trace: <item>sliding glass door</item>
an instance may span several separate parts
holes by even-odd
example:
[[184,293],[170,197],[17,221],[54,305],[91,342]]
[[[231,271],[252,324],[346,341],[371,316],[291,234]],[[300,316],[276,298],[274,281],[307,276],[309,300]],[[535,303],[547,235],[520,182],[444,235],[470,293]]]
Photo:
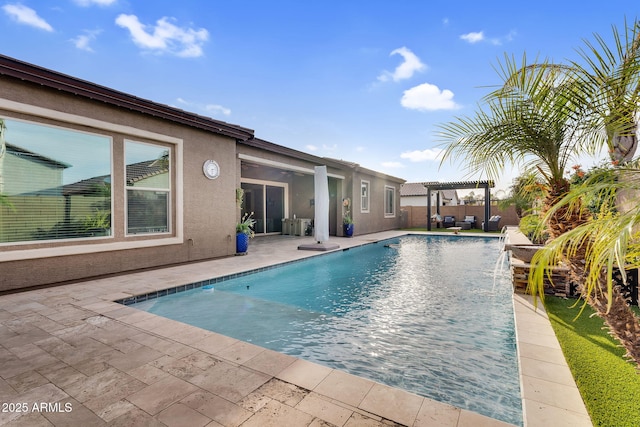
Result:
[[242,215],[253,212],[253,216],[256,222],[254,231],[258,234],[282,233],[282,219],[286,217],[287,213],[286,199],[287,187],[286,183],[271,182],[254,180],[246,180],[241,183],[241,186],[244,191],[244,203],[242,209]]

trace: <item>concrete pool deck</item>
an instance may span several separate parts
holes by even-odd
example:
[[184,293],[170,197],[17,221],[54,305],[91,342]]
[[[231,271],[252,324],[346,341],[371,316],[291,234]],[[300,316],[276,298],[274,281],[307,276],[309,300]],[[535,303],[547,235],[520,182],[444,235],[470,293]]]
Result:
[[[312,238],[283,236],[275,242],[271,239],[253,239],[247,255],[119,275],[55,287],[0,296],[0,414],[0,425],[19,426],[235,426],[406,426],[497,427],[509,424],[365,379],[118,304],[112,301],[180,285],[318,255],[314,252],[296,250],[299,244],[313,242]],[[530,427],[569,426],[592,426],[544,310],[534,311],[530,299],[521,295],[514,295],[525,425]],[[407,232],[393,231],[349,238],[331,238],[342,249],[402,235]]]

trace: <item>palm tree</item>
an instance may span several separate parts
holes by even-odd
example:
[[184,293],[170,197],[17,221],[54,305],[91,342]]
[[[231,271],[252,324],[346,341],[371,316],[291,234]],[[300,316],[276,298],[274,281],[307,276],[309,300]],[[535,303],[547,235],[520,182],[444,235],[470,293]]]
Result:
[[[640,164],[637,160],[629,162],[615,170],[600,169],[579,186],[571,190],[550,212],[567,206],[571,209],[575,209],[580,200],[591,197],[601,201],[601,210],[594,219],[569,231],[548,244],[545,249],[534,256],[530,286],[533,292],[543,297],[544,293],[543,281],[545,273],[549,268],[569,259],[581,258],[582,262],[576,264],[577,272],[584,279],[580,291],[586,302],[593,307],[609,328],[610,332],[623,346],[627,351],[626,356],[640,366],[640,320],[631,310],[619,289],[613,282],[613,274],[616,269],[624,275],[625,270],[640,268],[640,235],[637,230],[640,223],[640,200],[636,198],[633,204],[634,208],[623,212],[609,208],[616,204],[616,193],[621,190],[640,194]],[[619,180],[620,172],[624,172],[625,180]]]
[[[597,133],[593,135],[583,127],[580,115],[586,112],[571,102],[571,97],[575,91],[574,82],[570,75],[546,62],[528,64],[525,55],[520,66],[514,59],[507,57],[499,69],[504,84],[484,98],[484,107],[477,110],[474,117],[459,117],[454,121],[440,127],[440,136],[445,145],[442,161],[464,158],[470,174],[483,174],[489,179],[497,179],[508,165],[522,165],[526,173],[534,173],[542,179],[545,195],[542,212],[546,212],[568,192],[570,186],[564,174],[571,161],[581,153],[594,153],[600,139]],[[566,209],[556,211],[547,224],[550,237],[554,238],[584,222],[588,219],[581,209]]]
[[623,34],[612,26],[613,48],[610,48],[604,38],[597,34],[594,35],[595,42],[585,41],[586,47],[579,50],[583,63],[573,61],[569,68],[579,82],[578,89],[574,94],[576,103],[589,107],[592,111],[590,126],[602,128],[606,134],[606,140],[612,162],[623,163],[632,160],[638,145],[638,116],[640,109],[640,22],[635,21],[630,25],[626,23]]
[[606,322],[612,335],[620,341],[627,351],[627,356],[640,366],[640,321],[629,308],[618,287],[613,285],[612,276],[614,267],[623,272],[627,269],[640,267],[640,247],[634,230],[640,218],[640,209],[636,195],[640,193],[640,165],[632,160],[637,147],[638,116],[640,109],[640,27],[638,21],[626,26],[623,34],[613,27],[614,49],[609,48],[602,37],[595,35],[596,43],[586,42],[586,47],[580,53],[585,65],[573,62],[568,69],[576,82],[572,102],[584,109],[585,127],[606,135],[606,142],[613,165],[621,165],[613,170],[601,170],[563,198],[549,213],[555,215],[562,209],[574,209],[587,197],[608,201],[609,211],[602,211],[594,220],[579,226],[553,241],[534,261],[536,267],[530,281],[531,290],[543,294],[542,278],[546,269],[562,260],[569,260],[573,271],[581,280],[581,293],[586,300]]

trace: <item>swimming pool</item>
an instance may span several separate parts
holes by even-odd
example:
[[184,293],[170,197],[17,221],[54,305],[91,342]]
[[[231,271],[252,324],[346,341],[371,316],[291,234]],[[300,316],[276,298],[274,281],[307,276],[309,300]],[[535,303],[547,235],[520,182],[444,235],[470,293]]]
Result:
[[217,283],[214,289],[195,289],[133,305],[151,312],[331,367],[518,425],[523,424],[512,306],[512,288],[508,275],[499,275],[494,282],[494,267],[500,252],[498,239],[452,236],[407,236],[401,238],[330,254]]

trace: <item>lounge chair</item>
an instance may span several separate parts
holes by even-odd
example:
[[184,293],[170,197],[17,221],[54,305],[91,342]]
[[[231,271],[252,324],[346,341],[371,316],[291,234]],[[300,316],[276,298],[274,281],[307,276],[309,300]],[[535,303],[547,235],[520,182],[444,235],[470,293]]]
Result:
[[[488,222],[488,227],[487,231],[498,231],[499,229],[499,223],[501,219],[501,215],[495,215],[491,217],[490,218]],[[482,224],[482,228],[484,229],[484,221]]]
[[476,217],[473,215],[468,215],[464,217],[464,222],[470,223],[472,229],[476,227]]
[[455,216],[445,216],[443,222],[443,227],[446,228],[453,227],[456,225]]

